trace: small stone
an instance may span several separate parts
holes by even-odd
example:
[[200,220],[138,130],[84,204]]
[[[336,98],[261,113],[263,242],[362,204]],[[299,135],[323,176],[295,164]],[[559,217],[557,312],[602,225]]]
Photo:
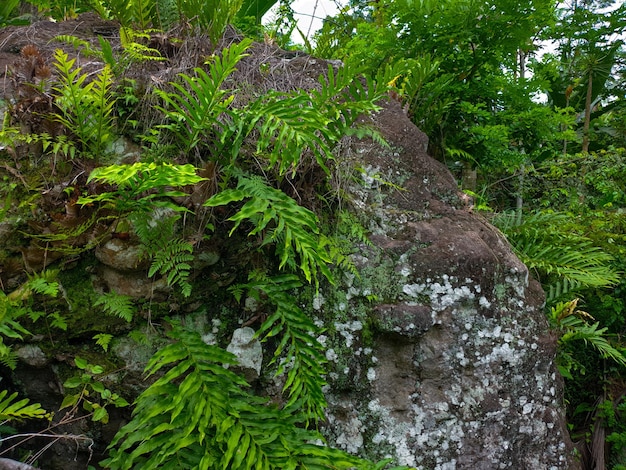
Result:
[[20,360],[26,364],[35,367],[43,367],[47,365],[49,361],[45,354],[39,346],[29,344],[20,347],[15,350],[15,353]]
[[99,261],[108,266],[119,271],[136,271],[149,267],[149,262],[142,258],[142,248],[137,244],[117,238],[113,238],[102,245],[96,248],[95,254]]
[[239,363],[238,367],[242,372],[245,379],[249,382],[256,380],[260,375],[263,357],[262,347],[260,341],[255,338],[255,331],[249,327],[245,327],[234,330],[231,342],[228,346],[227,351],[233,354],[237,357]]

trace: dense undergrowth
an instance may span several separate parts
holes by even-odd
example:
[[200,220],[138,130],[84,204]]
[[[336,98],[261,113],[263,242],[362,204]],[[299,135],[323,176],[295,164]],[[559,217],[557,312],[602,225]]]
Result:
[[[106,356],[115,332],[134,328],[135,340],[146,340],[151,328],[169,330],[170,342],[156,351],[146,370],[153,383],[135,400],[131,421],[119,430],[102,465],[112,469],[187,468],[278,469],[301,468],[388,468],[390,461],[371,462],[327,446],[317,428],[324,415],[325,355],[317,338],[322,330],[302,310],[294,293],[305,283],[317,288],[321,282],[334,282],[329,265],[352,267],[337,235],[320,224],[320,214],[333,218],[340,195],[331,183],[336,174],[333,149],[347,135],[378,137],[371,130],[356,125],[357,118],[378,109],[378,103],[386,94],[390,77],[364,78],[353,68],[326,68],[313,88],[282,91],[243,89],[232,78],[252,49],[252,40],[235,35],[219,40],[238,6],[216,1],[217,9],[190,18],[185,8],[201,8],[188,1],[179,13],[193,21],[192,30],[167,40],[174,49],[207,33],[211,52],[156,86],[131,77],[128,72],[165,57],[147,43],[154,32],[143,32],[157,20],[108,5],[108,12],[122,23],[120,47],[100,38],[97,46],[69,35],[57,38],[96,58],[98,67],[90,71],[61,49],[55,50],[52,65],[35,45],[23,48],[13,76],[16,94],[7,98],[1,134],[3,167],[18,178],[17,184],[4,177],[2,218],[8,234],[15,239],[30,275],[22,275],[17,252],[3,251],[3,292],[0,298],[1,363],[11,369],[17,364],[11,342],[42,333],[54,348],[55,329],[67,331],[68,338],[92,335],[93,346]],[[257,336],[276,352],[269,366],[283,383],[281,404],[254,394],[248,382],[227,368],[237,362],[233,355],[217,345],[207,344],[197,332],[159,306],[158,290],[168,292],[164,299],[191,304],[209,294],[199,273],[215,244],[228,244],[229,235],[247,246],[231,278],[221,280],[226,304],[254,298],[269,314],[260,320]],[[91,287],[81,278],[64,287],[68,273],[98,247],[117,242],[130,242],[136,249],[133,268],[147,268],[148,294],[140,297]],[[67,395],[57,413],[63,422],[82,412],[82,418],[107,423],[112,409],[130,405],[105,381],[111,367],[71,352],[76,372],[63,383]],[[3,392],[0,412],[4,421],[51,417],[42,407]],[[97,328],[87,316],[91,308],[118,320]],[[131,163],[122,161],[116,145],[129,145],[132,139],[138,148]],[[137,329],[147,317],[148,330],[138,336]]]

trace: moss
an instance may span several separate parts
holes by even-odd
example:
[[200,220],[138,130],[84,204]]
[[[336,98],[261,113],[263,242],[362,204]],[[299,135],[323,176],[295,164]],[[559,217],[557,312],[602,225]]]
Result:
[[89,335],[93,336],[94,332],[109,332],[113,330],[125,329],[126,322],[120,318],[104,314],[102,308],[94,305],[99,295],[94,289],[90,273],[96,261],[92,253],[83,257],[74,268],[59,272],[59,282],[62,288],[62,294],[57,307],[63,309],[61,313],[68,324],[67,333],[68,338],[74,338]]

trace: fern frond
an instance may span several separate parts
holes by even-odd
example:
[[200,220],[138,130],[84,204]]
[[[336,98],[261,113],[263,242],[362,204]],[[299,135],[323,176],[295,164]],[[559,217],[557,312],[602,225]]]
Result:
[[114,292],[100,294],[94,303],[94,306],[101,306],[106,314],[120,317],[126,321],[131,323],[135,310],[132,297],[118,294]]
[[191,263],[194,258],[192,254],[193,250],[193,246],[187,241],[180,239],[170,239],[165,243],[161,244],[159,248],[154,254],[151,266],[149,270],[148,276],[151,277],[158,273],[165,275],[168,286],[178,285],[182,290],[183,296],[188,297],[191,293],[191,286],[187,280],[189,277],[191,269]]
[[238,62],[246,56],[245,52],[251,44],[251,39],[245,39],[240,42],[222,50],[221,56],[214,55],[206,63],[209,69],[208,74],[203,68],[194,68],[194,76],[183,74],[179,75],[183,83],[169,83],[177,91],[171,94],[163,90],[155,89],[155,93],[163,100],[165,106],[157,108],[162,110],[171,122],[161,126],[174,132],[183,144],[185,150],[189,151],[197,146],[202,140],[202,136],[210,132],[212,128],[218,121],[219,116],[227,110],[234,97],[230,92],[222,88],[223,83],[234,71]]
[[270,278],[261,276],[245,286],[250,290],[250,294],[260,300],[263,293],[276,308],[276,312],[266,319],[257,334],[265,340],[276,336],[283,335],[277,348],[272,362],[278,364],[276,375],[279,376],[286,372],[287,376],[283,390],[289,398],[286,407],[297,406],[302,408],[307,419],[323,420],[326,402],[322,389],[326,383],[324,379],[326,360],[323,347],[315,338],[322,333],[299,307],[291,291],[302,286],[295,275],[284,275]]
[[60,74],[60,85],[53,88],[56,94],[56,103],[61,112],[55,114],[55,119],[70,130],[80,142],[84,151],[88,151],[97,157],[104,151],[106,143],[112,139],[114,101],[112,99],[110,91],[112,76],[109,66],[106,65],[93,82],[86,82],[88,74],[82,74],[82,69],[78,67],[74,68],[75,59],[69,59],[68,55],[58,48],[54,53],[55,65]]
[[214,207],[245,199],[249,199],[238,212],[228,220],[235,222],[231,234],[246,220],[250,220],[254,227],[248,234],[249,236],[265,232],[263,244],[275,243],[281,269],[299,260],[297,266],[308,281],[319,283],[318,272],[332,282],[332,275],[327,265],[332,261],[328,248],[328,240],[320,232],[318,219],[313,212],[301,206],[283,192],[269,186],[259,177],[250,177],[240,176],[237,188],[225,190],[215,195],[206,202],[205,206]]
[[[626,367],[626,356],[609,341],[608,328],[606,327],[600,328],[599,321],[592,324],[587,322],[588,319],[594,321],[593,317],[587,313],[577,309],[578,299],[567,302],[559,302],[551,308],[548,317],[553,328],[560,332],[559,343],[563,352],[567,346],[578,341],[581,341],[597,350],[603,358],[612,360],[621,365]],[[570,362],[565,372],[567,376],[572,365]],[[567,360],[572,361],[571,355]]]
[[12,370],[16,370],[18,357],[10,347],[0,341],[0,364]]
[[269,404],[266,399],[253,396],[245,389],[249,386],[244,380],[223,366],[236,364],[235,357],[221,348],[204,343],[197,332],[188,331],[175,324],[170,336],[176,341],[157,352],[148,363],[146,370],[148,376],[165,369],[164,374],[138,397],[132,420],[120,430],[109,447],[109,458],[101,463],[112,470],[138,468],[146,469],[163,468],[189,469],[274,470],[293,468],[328,469],[375,469],[374,464],[341,451],[312,443],[321,438],[318,432],[305,429],[296,408],[279,409]]
[[49,415],[38,403],[30,404],[28,399],[23,399],[15,402],[18,394],[17,392],[8,395],[8,391],[4,390],[0,392],[0,421],[21,421],[25,419],[39,419],[48,417]]
[[289,171],[295,173],[305,151],[309,150],[314,154],[318,164],[328,173],[327,161],[333,158],[330,147],[324,139],[321,129],[326,129],[331,123],[331,117],[324,114],[311,103],[311,97],[305,92],[290,95],[276,92],[269,92],[246,109],[246,116],[242,119],[248,119],[248,133],[255,128],[259,131],[259,135],[256,146],[257,154],[265,156],[268,160],[268,168],[277,167],[279,175],[283,175]]
[[113,338],[113,335],[104,333],[100,333],[95,335],[92,338],[96,340],[96,344],[102,347],[105,352],[108,352],[108,350],[110,343]]
[[613,285],[619,281],[619,274],[611,265],[613,257],[594,246],[591,240],[585,237],[571,232],[559,231],[559,227],[563,226],[568,219],[565,214],[539,212],[522,216],[521,212],[510,212],[497,215],[493,222],[504,233],[519,257],[529,268],[539,274],[540,279],[548,295],[548,303],[567,293],[589,287],[603,287]]
[[99,52],[93,49],[88,41],[82,39],[72,35],[57,35],[51,40],[66,43],[70,45],[76,50],[87,56],[100,56]]

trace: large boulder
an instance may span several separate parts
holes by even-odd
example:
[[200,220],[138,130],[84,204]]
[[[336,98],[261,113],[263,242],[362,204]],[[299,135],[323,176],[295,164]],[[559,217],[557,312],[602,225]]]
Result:
[[550,332],[543,311],[544,296],[540,286],[530,278],[527,268],[516,258],[503,236],[480,216],[472,213],[470,203],[445,167],[426,155],[427,139],[408,119],[397,103],[391,102],[374,119],[374,124],[391,145],[387,149],[368,141],[352,142],[348,152],[357,158],[362,182],[351,187],[352,201],[370,230],[369,244],[364,243],[354,258],[359,276],[347,276],[335,292],[321,292],[326,299],[323,308],[330,318],[344,318],[334,323],[335,337],[327,356],[335,370],[329,374],[329,417],[326,431],[332,443],[348,450],[373,457],[393,456],[400,463],[424,469],[577,469],[564,419],[562,381],[555,367],[556,338]]

